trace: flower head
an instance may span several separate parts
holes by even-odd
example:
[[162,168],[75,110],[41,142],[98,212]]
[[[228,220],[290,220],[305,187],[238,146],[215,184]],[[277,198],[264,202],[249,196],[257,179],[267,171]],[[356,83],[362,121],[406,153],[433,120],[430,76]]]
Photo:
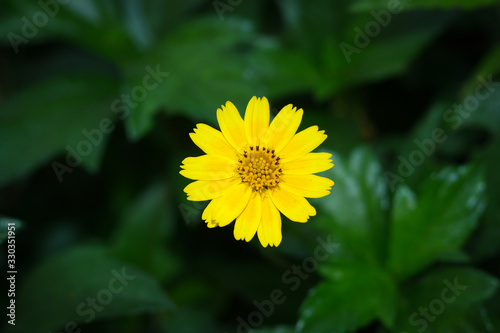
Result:
[[270,124],[270,113],[268,99],[253,97],[249,102],[243,120],[234,105],[229,101],[216,112],[221,131],[204,124],[198,124],[190,136],[194,143],[207,154],[196,157],[189,157],[183,160],[180,174],[187,178],[195,180],[184,189],[188,196],[188,200],[197,201],[211,200],[201,216],[209,228],[226,226],[235,220],[234,235],[236,239],[250,241],[257,234],[262,246],[278,246],[282,240],[281,227],[281,213],[293,222],[305,222],[317,212],[305,198],[318,198],[328,195],[334,183],[329,179],[313,174],[330,169],[333,165],[329,153],[311,153],[328,137],[316,126],[312,126],[300,132],[296,133],[302,119],[303,109],[298,110],[290,104],[284,107],[276,116]]

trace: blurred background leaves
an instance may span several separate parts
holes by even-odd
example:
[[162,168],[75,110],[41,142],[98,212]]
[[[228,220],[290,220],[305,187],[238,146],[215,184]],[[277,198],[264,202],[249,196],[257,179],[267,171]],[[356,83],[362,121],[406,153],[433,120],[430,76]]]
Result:
[[[500,11],[497,1],[413,0],[306,1],[302,0],[137,1],[1,0],[0,5],[0,221],[0,239],[7,254],[10,222],[16,225],[16,327],[3,323],[2,331],[74,330],[140,332],[329,332],[494,332],[500,329],[500,295],[498,291],[500,235],[500,30],[498,26]],[[215,230],[204,227],[200,215],[206,203],[188,202],[182,190],[189,182],[178,175],[181,159],[201,154],[187,136],[198,121],[216,126],[216,109],[230,99],[242,113],[252,95],[269,97],[273,116],[289,102],[304,109],[303,128],[316,124],[329,135],[320,151],[332,151],[335,167],[324,174],[335,181],[331,196],[311,201],[319,213],[306,224],[283,223],[283,243],[277,248],[262,248],[255,239],[248,244],[234,241],[231,226]],[[121,269],[136,277],[107,303],[110,282]],[[450,283],[464,286],[450,303],[443,298]],[[77,311],[80,304],[95,314],[91,320]],[[3,267],[7,267],[7,255],[0,258]],[[10,290],[6,280],[1,290]]]

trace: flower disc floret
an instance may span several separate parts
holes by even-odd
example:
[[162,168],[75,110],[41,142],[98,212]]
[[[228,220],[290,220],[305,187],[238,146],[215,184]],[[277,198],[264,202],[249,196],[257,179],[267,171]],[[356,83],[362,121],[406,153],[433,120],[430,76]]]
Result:
[[246,149],[238,162],[239,162],[238,172],[241,177],[242,182],[247,183],[252,187],[253,191],[260,192],[264,190],[269,190],[275,188],[278,184],[283,173],[280,163],[280,157],[276,156],[274,150],[256,145],[258,146],[250,146],[248,152]]

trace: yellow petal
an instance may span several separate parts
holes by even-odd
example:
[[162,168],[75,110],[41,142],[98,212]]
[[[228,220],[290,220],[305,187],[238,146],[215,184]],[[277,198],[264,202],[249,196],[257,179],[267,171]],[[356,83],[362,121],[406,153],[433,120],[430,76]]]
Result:
[[250,145],[255,146],[260,144],[269,126],[270,114],[269,104],[266,97],[258,98],[254,96],[250,101],[247,106],[244,121],[246,137]]
[[228,188],[221,197],[214,199],[214,205],[212,209],[212,214],[211,218],[221,227],[228,225],[240,215],[247,205],[250,199],[252,192],[251,188],[246,184],[240,182]]
[[201,180],[193,182],[188,185],[184,188],[184,192],[187,193],[187,199],[193,201],[201,201],[210,200],[221,196],[226,189],[240,180],[239,176],[227,179],[212,181]]
[[237,161],[218,155],[204,155],[196,157],[189,157],[184,159],[181,166],[184,170],[180,170],[180,174],[187,178],[197,180],[220,180],[230,178],[236,175]]
[[318,126],[312,126],[296,134],[279,154],[280,158],[283,163],[295,160],[304,156],[313,150],[321,144],[327,137],[324,133],[324,131],[318,131]]
[[316,215],[316,211],[314,207],[310,205],[308,201],[304,197],[298,196],[285,190],[280,188],[281,189],[271,192],[271,199],[275,206],[288,218],[292,221],[297,222],[307,222],[309,216],[313,216]]
[[318,198],[323,197],[329,194],[332,186],[335,185],[333,181],[327,178],[314,175],[284,175],[281,182],[279,184],[280,188],[301,197],[314,198]]
[[214,228],[220,226],[214,221],[208,221],[207,223],[207,227],[210,228]]
[[241,152],[248,144],[245,132],[244,122],[234,104],[227,100],[226,107],[222,106],[222,110],[220,109],[217,110],[217,119],[223,135],[224,137],[236,151]]
[[329,169],[334,165],[330,159],[332,155],[328,153],[309,153],[305,155],[305,156],[283,164],[283,170],[284,174],[311,174],[320,172],[325,171]]
[[251,240],[257,231],[259,224],[261,220],[261,214],[262,200],[261,195],[257,192],[253,192],[252,196],[248,204],[241,214],[240,214],[236,220],[234,231],[234,236],[236,240],[241,240],[245,239],[247,242]]
[[213,224],[212,214],[213,216],[213,208],[215,204],[214,201],[218,199],[213,199],[215,200],[210,201],[206,208],[205,209],[202,214],[202,218],[207,224],[212,225],[208,227],[214,227],[216,226],[214,222]]
[[262,246],[265,247],[268,245],[271,246],[278,246],[281,242],[282,238],[281,227],[281,218],[280,214],[278,210],[271,200],[269,195],[265,194],[263,197],[262,206],[262,215],[258,230],[258,236]]
[[276,116],[271,123],[267,132],[266,133],[266,137],[263,143],[267,147],[274,149],[278,153],[288,144],[296,132],[301,122],[303,113],[303,109],[296,110],[291,103],[282,109]]
[[198,124],[193,133],[189,134],[193,142],[201,149],[207,154],[212,154],[219,155],[234,159],[237,158],[237,153],[227,141],[224,137],[221,132],[207,125],[203,124]]

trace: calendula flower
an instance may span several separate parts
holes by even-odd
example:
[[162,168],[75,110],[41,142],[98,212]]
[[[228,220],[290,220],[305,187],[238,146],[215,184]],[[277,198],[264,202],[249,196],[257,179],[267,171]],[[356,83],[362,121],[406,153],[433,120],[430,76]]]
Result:
[[216,112],[221,131],[215,129],[205,124],[198,124],[190,136],[194,143],[206,154],[198,157],[187,157],[182,162],[180,174],[195,181],[189,184],[184,190],[188,196],[188,200],[201,201],[211,200],[201,216],[209,228],[226,226],[235,220],[234,235],[236,239],[249,241],[257,234],[262,246],[278,246],[282,240],[280,212],[293,222],[305,222],[317,212],[305,198],[318,198],[328,195],[334,181],[313,174],[330,169],[333,165],[329,153],[311,153],[328,137],[316,126],[312,126],[300,132],[296,133],[302,119],[303,109],[298,110],[290,104],[284,107],[276,116],[270,124],[270,112],[268,100],[254,97],[249,101],[243,120],[234,105],[229,101]]

